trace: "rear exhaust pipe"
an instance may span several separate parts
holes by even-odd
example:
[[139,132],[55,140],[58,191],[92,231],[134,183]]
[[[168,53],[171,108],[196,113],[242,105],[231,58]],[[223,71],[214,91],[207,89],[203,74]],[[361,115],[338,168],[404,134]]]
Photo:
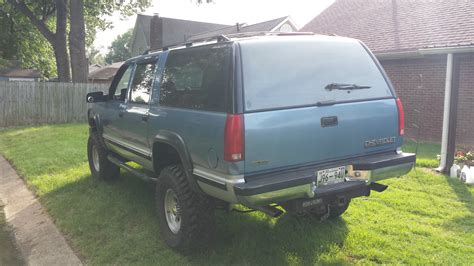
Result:
[[281,216],[283,213],[283,211],[273,206],[267,205],[268,206],[251,207],[254,209],[262,212],[274,218]]

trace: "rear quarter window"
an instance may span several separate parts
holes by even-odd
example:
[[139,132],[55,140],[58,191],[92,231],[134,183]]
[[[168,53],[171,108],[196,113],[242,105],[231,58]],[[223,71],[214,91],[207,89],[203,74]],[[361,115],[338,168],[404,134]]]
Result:
[[226,107],[226,97],[230,84],[230,66],[232,51],[231,45],[216,45],[214,46],[206,46],[187,49],[170,51],[168,55],[161,84],[159,104],[165,106],[213,111],[225,111]]
[[[358,41],[352,40],[335,41],[329,38],[301,38],[292,36],[287,38],[281,38],[277,41],[250,41],[241,43],[243,75],[244,81],[245,110],[249,111],[310,105],[320,102],[340,102],[393,97],[392,93],[380,70],[370,55]],[[350,90],[329,90],[325,88],[331,83],[348,84],[371,87],[366,89]]]

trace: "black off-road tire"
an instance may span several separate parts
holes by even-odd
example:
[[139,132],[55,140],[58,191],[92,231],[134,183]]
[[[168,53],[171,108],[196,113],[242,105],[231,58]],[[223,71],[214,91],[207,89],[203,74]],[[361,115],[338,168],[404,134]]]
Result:
[[[110,181],[118,179],[120,175],[120,168],[114,164],[110,162],[107,158],[108,152],[101,142],[97,133],[91,132],[88,140],[87,151],[90,170],[93,177],[99,180]],[[93,153],[95,148],[97,152],[96,159],[98,159],[98,170],[94,163]]]
[[[214,211],[214,207],[211,200],[207,196],[197,193],[191,189],[183,169],[181,165],[172,165],[164,168],[161,172],[157,181],[155,198],[161,235],[167,245],[181,252],[188,253],[205,248],[210,244],[213,238],[215,226]],[[179,229],[173,232],[167,221],[167,211],[165,206],[166,194],[168,190],[172,190],[177,200],[178,211],[180,223]]]

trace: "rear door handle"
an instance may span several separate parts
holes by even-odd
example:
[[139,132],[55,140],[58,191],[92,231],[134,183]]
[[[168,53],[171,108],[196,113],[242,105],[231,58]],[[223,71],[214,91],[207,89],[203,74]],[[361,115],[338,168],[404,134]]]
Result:
[[337,126],[338,124],[338,117],[336,116],[332,116],[330,117],[322,117],[321,120],[321,127],[328,127]]

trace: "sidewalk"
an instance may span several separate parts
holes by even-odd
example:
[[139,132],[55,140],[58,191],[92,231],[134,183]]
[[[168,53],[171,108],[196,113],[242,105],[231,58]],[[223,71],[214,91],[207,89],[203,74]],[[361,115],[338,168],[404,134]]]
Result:
[[13,231],[16,241],[24,259],[28,265],[83,265],[79,259],[68,245],[64,238],[33,194],[26,186],[23,181],[7,161],[0,155],[0,199],[5,204],[4,209],[6,220],[11,227]]

